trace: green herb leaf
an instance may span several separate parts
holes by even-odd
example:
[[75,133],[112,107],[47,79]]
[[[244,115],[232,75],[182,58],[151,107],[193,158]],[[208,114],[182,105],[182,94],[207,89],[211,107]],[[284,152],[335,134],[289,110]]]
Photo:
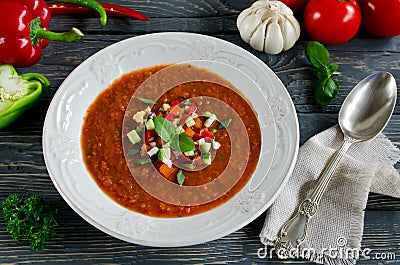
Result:
[[178,138],[179,140],[179,150],[175,149],[178,151],[182,152],[186,152],[190,151],[195,150],[195,148],[193,140],[188,136],[184,133],[180,133]]
[[306,55],[312,65],[316,68],[315,73],[319,81],[314,88],[314,97],[316,102],[323,107],[326,107],[333,99],[337,94],[339,90],[339,85],[337,81],[331,78],[331,76],[340,73],[336,72],[339,66],[336,64],[328,64],[330,56],[328,51],[323,44],[315,41],[311,41],[306,43]]
[[327,68],[326,67],[323,67],[319,68],[315,70],[315,74],[319,80],[323,80],[330,77],[327,72]]
[[327,78],[318,83],[314,90],[314,96],[317,103],[323,107],[326,107],[333,99],[337,94],[339,90],[339,85],[337,81],[331,78]]
[[32,250],[36,251],[44,249],[46,246],[46,242],[56,234],[55,228],[59,225],[56,219],[56,215],[58,211],[57,207],[54,202],[46,201],[39,195],[33,195],[25,199],[19,194],[11,194],[2,202],[3,214],[4,219],[7,224],[7,229],[15,240],[25,235],[29,240],[30,244]]
[[164,118],[156,116],[155,118],[154,116],[154,123],[155,129],[159,136],[166,142],[174,142],[178,140],[177,137],[176,129],[173,123]]
[[307,42],[306,43],[306,55],[311,64],[316,68],[318,68],[325,67],[328,63],[330,58],[328,50],[326,49],[324,45],[316,41],[309,41]]
[[157,102],[155,101],[154,100],[140,97],[138,97],[138,101],[139,100],[144,103],[147,104],[154,104]]
[[180,186],[182,186],[183,182],[184,184],[185,177],[183,173],[182,169],[180,169],[177,174],[177,181]]
[[192,139],[186,135],[187,134],[182,133],[178,135],[176,131],[176,128],[173,123],[161,117],[155,117],[154,119],[154,123],[155,129],[158,134],[162,139],[164,141],[170,143],[172,149],[173,149],[180,152],[187,152],[195,149],[194,143]]
[[229,118],[221,122],[218,128],[219,129],[225,128],[228,127],[232,120],[233,119]]
[[133,162],[137,163],[135,164],[144,165],[152,162],[150,158],[139,158],[141,159],[137,159]]
[[128,158],[129,157],[132,156],[136,154],[141,150],[139,149],[135,148],[131,150],[127,153]]
[[340,74],[336,72],[339,66],[336,64],[329,64],[327,67],[326,71],[328,76],[329,77],[330,77],[335,74]]

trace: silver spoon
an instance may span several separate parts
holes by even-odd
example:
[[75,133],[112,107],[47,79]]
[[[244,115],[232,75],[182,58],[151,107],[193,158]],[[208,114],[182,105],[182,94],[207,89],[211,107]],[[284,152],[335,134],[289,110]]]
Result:
[[301,203],[295,216],[284,224],[275,243],[275,251],[280,258],[289,258],[291,253],[303,243],[306,237],[307,231],[307,224],[316,212],[319,202],[331,179],[335,170],[341,159],[353,143],[369,140],[378,135],[386,126],[392,114],[396,103],[397,93],[397,86],[394,78],[390,73],[384,72],[381,72],[368,76],[357,84],[348,95],[343,103],[339,113],[339,125],[344,135],[344,142],[329,161],[310,196]]

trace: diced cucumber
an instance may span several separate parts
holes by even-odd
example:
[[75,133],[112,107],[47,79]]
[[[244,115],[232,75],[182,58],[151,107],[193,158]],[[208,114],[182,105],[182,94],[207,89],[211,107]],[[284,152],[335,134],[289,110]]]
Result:
[[207,142],[205,140],[204,138],[200,138],[197,142],[199,145],[199,146]]
[[140,124],[144,122],[144,117],[148,114],[144,111],[140,111],[138,112],[133,115],[133,119],[135,122],[140,123]]
[[211,114],[209,118],[205,121],[204,125],[205,127],[209,127],[217,120],[217,116],[215,114]]
[[187,156],[193,156],[194,154],[194,150],[190,150],[192,151],[185,152],[183,153]]
[[211,143],[214,150],[215,148],[215,150],[220,148],[221,146],[221,144],[213,139],[212,139]]
[[137,132],[135,131],[137,130],[134,130],[130,131],[127,135],[127,136],[130,142],[134,145],[140,142],[141,140],[141,139]]
[[204,117],[209,117],[214,113],[208,112],[210,111],[205,111],[203,114]]
[[151,157],[159,152],[159,148],[158,147],[154,147],[147,152],[147,153],[149,156],[150,157]]
[[212,159],[211,160],[211,155],[208,153],[204,153],[206,154],[202,154],[204,155],[202,156],[204,164],[209,165],[211,165]]
[[194,126],[196,124],[192,116],[188,116],[185,122],[188,127]]
[[162,106],[163,110],[164,112],[165,110],[165,112],[169,110],[171,107],[169,104],[165,103],[164,102]]
[[176,132],[178,135],[185,132],[185,131],[182,126],[177,126],[176,128]]
[[154,130],[155,128],[154,122],[153,119],[147,119],[145,123],[146,129],[150,130]]
[[191,170],[195,169],[195,165],[194,164],[190,164],[186,163],[184,164],[180,164],[181,166],[187,169],[191,169]]
[[170,158],[171,156],[171,149],[169,148],[160,148],[158,152],[158,160],[163,162],[165,165],[166,163],[169,168],[173,167],[172,166],[172,162]]
[[206,142],[204,143],[203,143],[199,145],[200,149],[203,154],[209,153],[211,149],[211,143]]

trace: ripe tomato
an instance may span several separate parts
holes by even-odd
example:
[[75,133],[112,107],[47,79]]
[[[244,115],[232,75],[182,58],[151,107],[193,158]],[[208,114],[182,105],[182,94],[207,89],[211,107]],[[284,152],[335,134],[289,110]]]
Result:
[[325,44],[339,44],[349,41],[357,32],[361,23],[361,11],[357,1],[355,0],[310,0],[304,11],[304,26],[309,35],[315,40]]
[[297,13],[303,11],[305,7],[309,0],[280,0],[281,2],[285,4],[295,13]]
[[360,0],[361,11],[363,16],[362,20],[362,24],[366,30],[368,32],[373,35],[383,37],[390,37],[400,35],[400,0]]

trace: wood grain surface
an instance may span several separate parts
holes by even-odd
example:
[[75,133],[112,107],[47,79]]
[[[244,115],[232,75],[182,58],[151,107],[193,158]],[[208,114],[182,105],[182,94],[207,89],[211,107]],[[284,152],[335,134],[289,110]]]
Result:
[[[309,38],[304,31],[294,47],[288,51],[277,55],[268,55],[254,50],[241,40],[236,27],[236,19],[239,12],[250,5],[254,1],[228,0],[193,0],[145,1],[113,0],[112,2],[136,9],[150,18],[148,22],[117,18],[110,18],[107,27],[99,26],[97,17],[82,17],[64,15],[53,17],[50,27],[55,31],[64,31],[73,26],[79,27],[86,34],[81,41],[73,44],[51,43],[45,50],[41,61],[32,67],[17,70],[21,73],[30,72],[38,72],[47,76],[51,82],[51,88],[45,91],[39,103],[11,126],[0,130],[0,201],[11,193],[40,194],[47,199],[56,201],[61,209],[60,224],[55,238],[49,242],[48,248],[40,252],[30,251],[25,240],[14,241],[6,230],[4,221],[0,217],[0,264],[266,264],[312,264],[306,261],[291,260],[287,261],[279,261],[275,256],[271,259],[260,259],[257,255],[258,249],[263,247],[258,238],[264,219],[264,214],[245,227],[223,238],[199,245],[179,248],[151,248],[128,243],[114,238],[104,233],[87,223],[66,204],[56,190],[50,179],[44,162],[42,150],[42,128],[47,109],[53,96],[62,82],[74,68],[87,58],[101,49],[121,40],[139,35],[157,32],[176,31],[194,32],[209,35],[229,41],[255,54],[277,74],[287,88],[294,103],[298,114],[301,136],[301,144],[316,133],[337,123],[337,114],[344,99],[354,85],[365,76],[377,71],[390,71],[396,78],[397,83],[400,84],[400,37],[388,38],[376,38],[367,34],[361,29],[355,38],[345,44],[327,47],[331,55],[331,62],[339,64],[340,74],[337,78],[341,86],[339,94],[329,106],[323,109],[314,103],[312,93],[312,86],[316,80],[312,75],[312,71],[305,57],[304,44]],[[371,248],[372,254],[387,253],[395,253],[396,257],[380,260],[374,258],[361,260],[358,264],[400,264],[400,200],[377,194],[370,194],[366,208],[364,234],[362,244],[363,248]],[[384,132],[396,145],[400,147],[400,103],[397,103],[394,115]]]

